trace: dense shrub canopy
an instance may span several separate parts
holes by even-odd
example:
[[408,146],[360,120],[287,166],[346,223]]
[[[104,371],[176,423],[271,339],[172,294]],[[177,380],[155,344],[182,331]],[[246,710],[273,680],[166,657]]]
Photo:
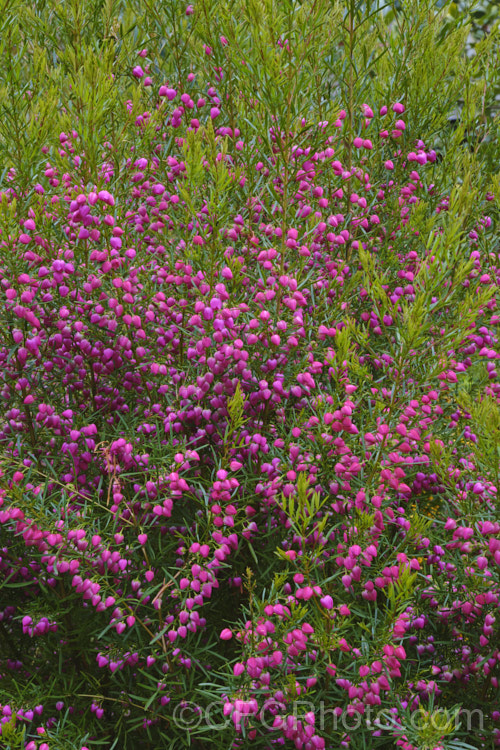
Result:
[[192,6],[176,1],[6,4],[1,22],[0,147],[3,171],[0,198],[0,449],[0,729],[5,749],[130,748],[401,748],[411,750],[500,746],[500,520],[498,502],[500,454],[498,168],[498,33],[492,19],[470,26],[467,9],[420,0],[386,5],[322,0],[200,0]]

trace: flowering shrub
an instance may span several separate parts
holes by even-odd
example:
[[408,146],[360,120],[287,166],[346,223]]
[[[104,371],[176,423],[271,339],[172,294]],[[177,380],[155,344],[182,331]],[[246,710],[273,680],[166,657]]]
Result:
[[[5,748],[253,747],[316,748],[488,748],[500,744],[500,521],[498,513],[500,410],[497,292],[500,279],[497,178],[486,168],[496,160],[495,122],[484,123],[471,95],[463,124],[452,134],[446,129],[447,103],[431,101],[434,83],[459,70],[467,29],[452,25],[442,69],[429,70],[422,104],[396,61],[397,40],[415,33],[350,5],[345,15],[345,65],[332,49],[331,24],[342,12],[326,3],[241,5],[201,2],[194,8],[172,2],[161,16],[152,7],[130,60],[125,11],[102,10],[101,41],[113,36],[112,53],[84,46],[82,11],[72,7],[78,42],[89,55],[77,61],[59,47],[70,18],[59,16],[55,37],[42,30],[58,59],[44,84],[63,109],[55,131],[42,117],[42,87],[19,105],[33,131],[32,150],[12,148],[0,202],[0,346],[2,413],[0,669],[1,737]],[[379,22],[388,24],[385,56],[358,72],[366,35],[376,37]],[[464,70],[473,89],[491,50],[486,45]],[[9,58],[22,78],[23,31],[16,25]],[[438,39],[444,18],[439,12],[429,20],[429,44]],[[369,97],[368,74],[375,64],[381,77]],[[163,64],[160,40],[172,40],[171,59]],[[454,97],[464,78],[451,81],[447,96]],[[5,131],[3,143],[26,136]],[[128,71],[125,84],[116,72],[122,63]],[[417,22],[425,7],[411,6]]]

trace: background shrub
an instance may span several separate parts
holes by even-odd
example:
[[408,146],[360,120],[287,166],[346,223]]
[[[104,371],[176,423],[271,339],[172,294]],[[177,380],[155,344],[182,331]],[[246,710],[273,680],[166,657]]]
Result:
[[498,314],[498,32],[494,22],[480,35],[465,8],[417,1],[390,6],[321,0],[201,0],[194,6],[173,2],[5,3],[1,17],[0,146],[4,168],[0,208],[0,244],[2,446],[0,656],[1,737],[7,748],[253,747],[318,748],[487,748],[500,743],[498,602],[500,590]]

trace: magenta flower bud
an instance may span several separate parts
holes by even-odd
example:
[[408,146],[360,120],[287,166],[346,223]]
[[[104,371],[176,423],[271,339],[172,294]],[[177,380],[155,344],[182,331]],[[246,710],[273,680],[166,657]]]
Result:
[[402,114],[405,110],[404,104],[397,102],[395,103],[394,103],[392,108],[393,110],[396,114]]
[[307,586],[302,589],[302,597],[304,600],[308,600],[312,598],[314,595],[313,589],[309,586]]
[[228,628],[224,628],[226,629],[223,629],[219,637],[223,640],[229,640],[233,637],[232,631]]
[[175,99],[177,95],[177,91],[174,89],[170,88],[166,88],[166,92],[165,94],[168,100],[171,101]]
[[132,71],[133,75],[138,78],[142,78],[144,76],[144,72],[141,66],[135,66]]
[[383,116],[387,114],[388,109],[386,105],[383,105],[380,110],[380,115]]
[[106,190],[101,190],[98,194],[98,199],[106,203],[111,206],[114,206],[114,199],[112,195]]
[[245,667],[243,663],[236,663],[233,668],[233,673],[235,677],[240,676],[245,671]]
[[323,607],[325,607],[325,609],[330,610],[332,609],[334,604],[333,601],[332,597],[330,595],[326,595],[320,599],[320,602]]

